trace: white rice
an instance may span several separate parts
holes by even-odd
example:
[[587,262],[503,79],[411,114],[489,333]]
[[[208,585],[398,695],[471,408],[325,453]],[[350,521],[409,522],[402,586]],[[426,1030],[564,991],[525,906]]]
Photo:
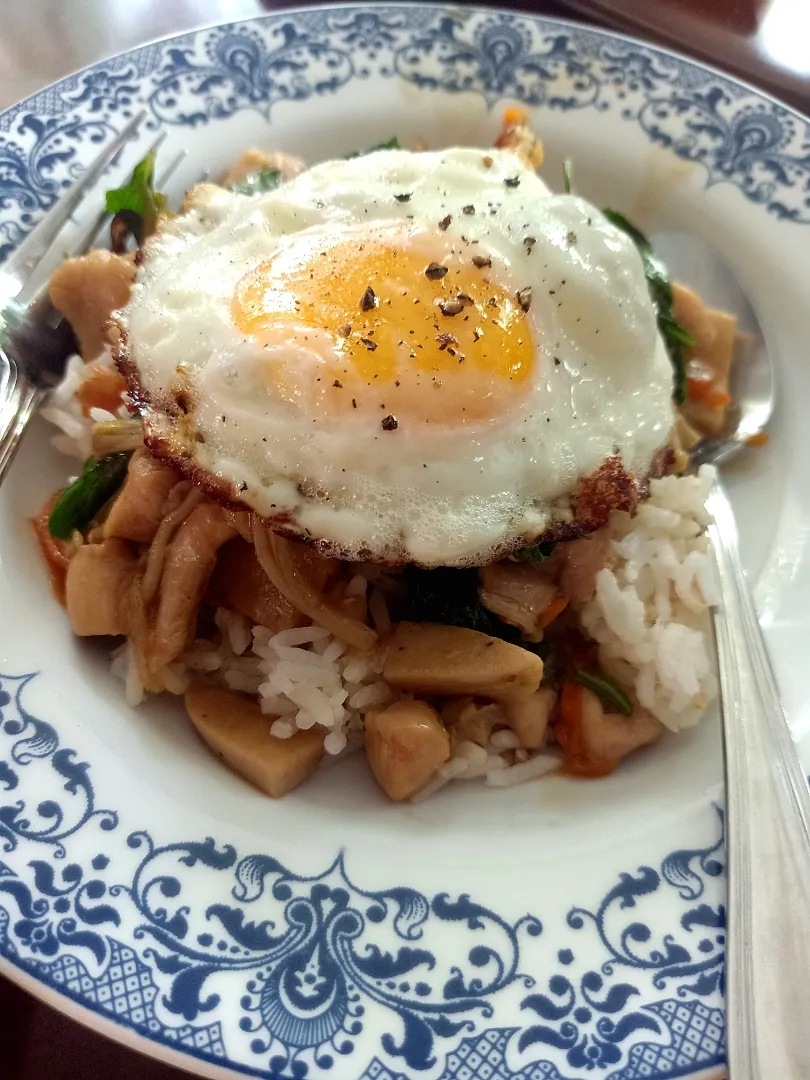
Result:
[[329,755],[338,755],[348,748],[357,748],[362,742],[362,715],[367,709],[389,703],[399,697],[381,677],[384,660],[382,653],[369,656],[359,654],[321,627],[312,626],[286,630],[272,636],[265,627],[254,626],[239,614],[219,607],[215,613],[215,621],[221,635],[217,643],[204,638],[195,640],[181,659],[186,670],[202,674],[231,689],[257,696],[263,712],[267,714],[271,732],[279,738],[289,738],[297,731],[319,726],[327,730],[324,746]]
[[673,731],[695,725],[717,691],[711,642],[709,609],[717,600],[705,528],[710,521],[705,506],[714,471],[705,465],[697,476],[669,477],[652,481],[650,499],[640,506],[635,519],[624,513],[614,513],[610,526],[616,563],[598,574],[595,595],[580,608],[582,628],[599,644],[600,663],[604,670],[633,691],[641,704]]

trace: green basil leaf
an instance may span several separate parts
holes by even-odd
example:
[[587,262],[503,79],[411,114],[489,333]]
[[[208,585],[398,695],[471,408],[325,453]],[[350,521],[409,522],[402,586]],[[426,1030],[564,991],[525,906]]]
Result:
[[568,158],[564,160],[563,167],[563,174],[564,192],[567,194],[571,194],[573,190],[573,182],[572,161]]
[[647,238],[619,212],[606,208],[603,215],[616,227],[627,234],[633,241],[641,257],[650,295],[657,309],[658,327],[668,351],[673,369],[673,399],[677,405],[683,404],[686,398],[686,365],[684,349],[694,344],[692,337],[674,317],[672,284],[664,264],[655,254]]
[[235,193],[249,195],[254,195],[275,190],[281,182],[281,172],[276,169],[265,169],[247,176],[242,180],[230,186],[230,190]]
[[141,223],[140,235],[136,234],[139,243],[154,232],[158,214],[166,209],[166,197],[161,193],[154,190],[154,170],[156,151],[152,150],[135,167],[129,181],[121,187],[106,191],[106,212],[113,215],[124,212],[136,215]]
[[626,692],[612,680],[600,673],[581,670],[574,673],[573,679],[577,683],[593,692],[603,703],[626,717],[630,717],[634,711],[632,702]]
[[93,458],[88,459],[80,476],[60,494],[49,517],[48,526],[52,537],[68,541],[76,529],[81,530],[89,523],[123,483],[127,472],[130,453],[117,453],[98,461]]
[[541,543],[513,552],[512,556],[515,560],[523,562],[542,562],[548,560],[556,547],[556,542],[541,542]]
[[371,147],[351,153],[345,156],[347,160],[368,155],[375,152],[383,150],[397,150],[402,148],[397,136],[394,136],[388,140],[371,146]]

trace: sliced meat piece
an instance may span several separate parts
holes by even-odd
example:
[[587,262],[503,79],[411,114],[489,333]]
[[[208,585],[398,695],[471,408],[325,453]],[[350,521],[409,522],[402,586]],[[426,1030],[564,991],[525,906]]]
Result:
[[[711,309],[707,313],[711,327],[711,336],[705,340],[697,340],[694,348],[687,352],[687,399],[682,408],[683,415],[690,425],[706,435],[716,437],[722,434],[725,427],[727,410],[731,400],[729,389],[730,372],[737,335],[737,320],[733,315]],[[696,380],[691,377],[695,361],[709,375],[708,380]]]
[[530,694],[539,688],[543,671],[543,661],[535,654],[497,638],[466,628],[433,624],[401,622],[395,628],[385,665],[384,678],[393,686],[416,693],[454,696],[467,694],[496,698],[506,695]]
[[160,586],[158,604],[151,647],[150,666],[155,671],[172,662],[192,640],[195,631],[198,608],[216,563],[219,548],[234,536],[234,532],[226,522],[221,507],[210,503],[203,503],[192,511],[179,528],[167,549]]
[[506,719],[502,706],[493,702],[478,702],[470,695],[447,701],[441,708],[441,717],[450,734],[454,746],[464,742],[472,742],[483,747],[487,745],[493,730],[498,725],[505,725]]
[[96,249],[80,257],[67,259],[55,270],[50,279],[50,298],[55,308],[65,316],[78,338],[80,355],[86,361],[92,360],[102,352],[107,340],[104,328],[112,312],[127,305],[136,270],[132,256],[118,256],[108,250]]
[[253,541],[252,536],[252,532],[251,515],[250,511],[236,511],[225,509],[224,513],[225,519],[232,528],[247,542],[252,545]]
[[519,697],[512,699],[503,699],[501,705],[506,722],[520,739],[521,746],[528,749],[537,749],[544,745],[550,718],[557,701],[557,692],[546,685],[527,697]]
[[250,148],[244,152],[223,177],[220,182],[222,186],[229,187],[265,170],[279,170],[282,180],[289,180],[303,172],[307,167],[305,162],[299,157],[278,151],[266,151],[256,148]]
[[554,727],[554,735],[566,754],[566,765],[569,771],[587,777],[605,776],[614,771],[622,758],[633,751],[656,740],[663,731],[661,723],[646,710],[638,707],[631,717],[605,711],[598,697],[588,690],[575,684],[567,683],[562,688],[559,717]]
[[582,603],[594,594],[596,586],[596,578],[599,572],[612,564],[613,557],[610,537],[607,529],[600,529],[586,537],[558,545],[557,549],[562,565],[559,578],[559,586],[562,593],[574,604]]
[[694,291],[679,283],[673,283],[673,312],[676,318],[693,337],[695,345],[685,351],[687,375],[687,399],[680,412],[690,426],[702,434],[715,437],[721,435],[725,427],[727,407],[730,403],[729,387],[730,371],[737,339],[738,325],[737,318],[729,313],[708,308]]
[[172,468],[155,458],[144,447],[136,450],[129,462],[127,477],[119,495],[112,505],[104,526],[105,537],[118,537],[141,543],[151,543],[163,518],[166,502],[169,494],[181,478]]
[[414,795],[430,781],[439,767],[447,761],[450,755],[450,739],[436,711],[423,701],[414,700],[398,702],[379,712],[369,712],[365,718],[365,745],[369,764],[378,783],[392,801],[401,801]]
[[682,414],[678,411],[670,436],[670,443],[674,456],[672,467],[672,472],[679,475],[685,471],[689,463],[689,453],[702,439],[701,434],[687,422]]
[[123,540],[111,539],[98,544],[84,544],[73,556],[67,569],[66,584],[66,605],[73,632],[78,636],[116,636],[130,633],[127,612],[127,599],[137,571],[137,558]]
[[711,324],[708,314],[708,309],[698,294],[687,286],[679,282],[673,282],[672,286],[673,300],[673,314],[675,318],[692,336],[696,341],[707,340],[711,337]]
[[216,606],[228,607],[240,613],[257,625],[264,626],[273,634],[306,624],[309,620],[294,608],[290,602],[277,590],[262,569],[255,555],[253,546],[239,536],[229,541],[220,551],[207,593],[208,599]]
[[198,733],[213,751],[238,773],[272,798],[279,798],[301,783],[315,772],[323,755],[324,729],[300,731],[288,739],[279,739],[270,733],[273,717],[262,713],[257,702],[220,688],[206,686],[190,687],[184,696],[187,712]]
[[327,583],[341,567],[340,559],[320,556],[313,547],[301,541],[291,540],[289,544],[289,552],[293,565],[294,573],[301,574],[312,587],[319,591],[323,591]]
[[[180,208],[180,213],[184,214],[194,210],[198,211],[215,220],[231,206],[231,196],[221,185],[210,182],[201,182],[188,189]],[[150,238],[145,242],[148,251]]]
[[483,605],[506,622],[520,629],[527,640],[538,640],[542,638],[542,630],[565,605],[556,604],[559,593],[556,583],[536,565],[506,560],[479,568],[479,596]]

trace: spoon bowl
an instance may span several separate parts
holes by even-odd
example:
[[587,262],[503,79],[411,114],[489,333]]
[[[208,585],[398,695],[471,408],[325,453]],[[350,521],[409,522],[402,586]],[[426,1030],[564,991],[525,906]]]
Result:
[[732,404],[729,408],[726,430],[720,437],[702,440],[691,452],[690,461],[694,467],[707,463],[719,465],[730,460],[765,429],[773,413],[775,394],[775,379],[773,366],[759,322],[747,296],[729,267],[709,244],[688,234],[671,232],[657,234],[651,238],[653,249],[665,264],[672,279],[686,282],[711,306],[731,312],[737,316],[739,331],[731,368],[730,389]]

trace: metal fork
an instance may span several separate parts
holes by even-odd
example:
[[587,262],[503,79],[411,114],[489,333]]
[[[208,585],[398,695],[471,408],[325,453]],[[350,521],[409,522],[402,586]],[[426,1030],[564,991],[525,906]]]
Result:
[[[75,339],[69,326],[50,302],[46,287],[37,287],[37,273],[75,211],[89,193],[95,190],[106,169],[117,160],[124,146],[134,137],[146,115],[145,110],[137,114],[102,150],[81,176],[50,210],[0,269],[0,485],[8,471],[29,422],[51,389],[62,377],[67,359],[76,349]],[[95,244],[107,216],[102,210],[71,248],[70,255],[81,255]],[[161,175],[158,186],[163,185],[185,157],[185,151],[181,151]],[[162,133],[149,148],[156,149],[166,136]]]

